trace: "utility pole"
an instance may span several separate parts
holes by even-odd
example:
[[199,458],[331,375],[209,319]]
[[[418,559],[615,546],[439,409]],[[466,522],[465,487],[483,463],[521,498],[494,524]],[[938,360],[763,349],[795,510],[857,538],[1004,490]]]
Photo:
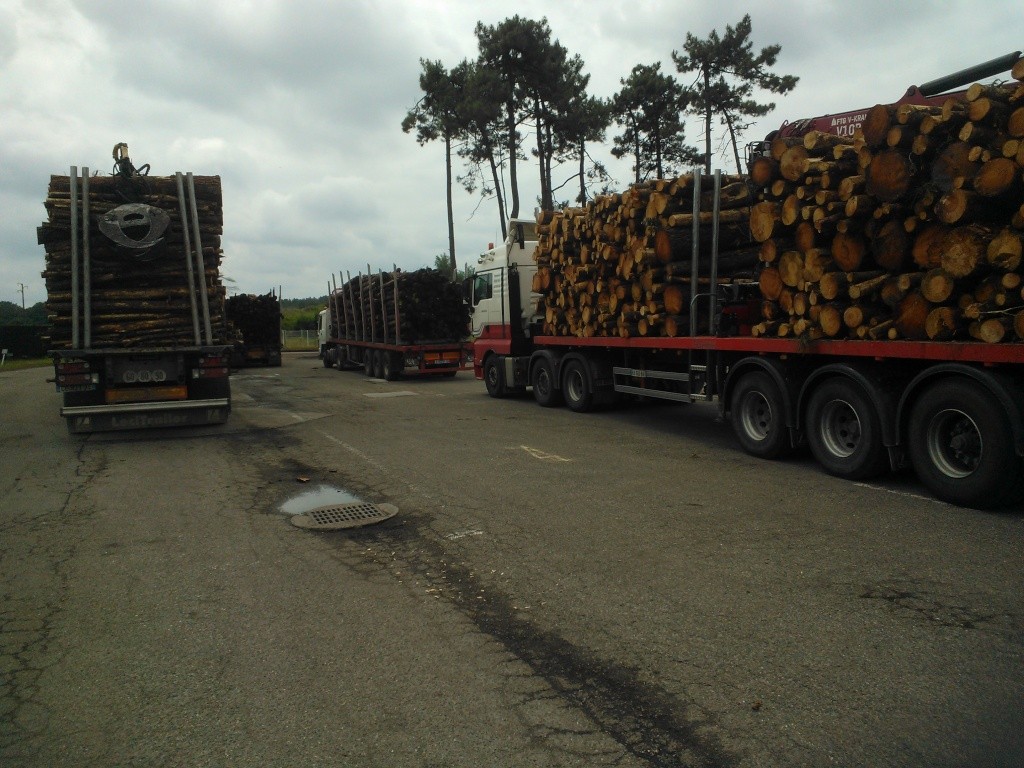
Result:
[[26,285],[23,283],[18,283],[21,295],[22,303],[22,309],[25,309],[25,291]]

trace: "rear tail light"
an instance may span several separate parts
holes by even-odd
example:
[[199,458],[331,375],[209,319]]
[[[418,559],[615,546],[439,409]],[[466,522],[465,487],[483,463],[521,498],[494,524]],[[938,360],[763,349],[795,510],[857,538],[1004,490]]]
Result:
[[192,378],[197,379],[220,378],[229,376],[229,360],[227,356],[221,355],[204,355],[199,360],[199,367],[192,370]]
[[56,366],[56,383],[59,390],[74,389],[79,390],[95,388],[99,383],[99,373],[92,372],[87,361],[75,360],[71,361],[59,361]]

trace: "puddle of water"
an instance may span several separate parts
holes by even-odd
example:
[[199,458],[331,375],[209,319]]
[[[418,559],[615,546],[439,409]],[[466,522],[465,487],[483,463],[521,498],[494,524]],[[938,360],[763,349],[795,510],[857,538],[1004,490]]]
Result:
[[363,500],[349,492],[326,484],[322,484],[307,490],[283,503],[279,508],[281,512],[291,515],[303,514],[319,507],[331,505],[358,502]]

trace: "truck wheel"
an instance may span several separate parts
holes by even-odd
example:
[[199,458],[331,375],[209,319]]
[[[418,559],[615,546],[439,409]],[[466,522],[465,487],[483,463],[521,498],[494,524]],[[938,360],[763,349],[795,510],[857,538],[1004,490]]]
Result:
[[373,377],[380,379],[385,379],[385,361],[386,353],[382,350],[376,350],[373,354],[372,358],[373,362]]
[[1002,405],[988,390],[973,381],[948,379],[933,385],[925,391],[913,406],[908,433],[908,450],[912,464],[919,478],[937,498],[957,505],[985,509],[1007,506],[1024,497],[1024,467],[1015,452],[1012,431]]
[[388,381],[394,381],[400,378],[404,366],[402,357],[395,353],[384,353],[383,358],[383,378]]
[[539,357],[535,363],[531,375],[531,384],[535,401],[543,407],[555,407],[560,405],[564,402],[562,394],[555,384],[555,379],[551,361],[545,357]]
[[324,367],[328,368],[332,367],[331,355],[330,350],[328,350],[326,346],[321,346],[320,355]]
[[488,393],[492,398],[502,398],[506,396],[507,392],[504,382],[504,375],[502,363],[502,358],[498,355],[492,355],[485,360],[483,372],[485,385]]
[[563,395],[566,403],[570,409],[576,412],[586,412],[592,409],[594,404],[593,386],[586,366],[582,361],[574,359],[565,364],[563,371]]
[[789,449],[788,431],[784,416],[785,411],[782,393],[771,377],[762,371],[744,375],[737,384],[733,392],[730,403],[731,418],[734,431],[743,449],[752,455],[766,459],[774,459],[783,456]]
[[807,413],[807,438],[812,454],[829,474],[849,479],[863,479],[880,474],[887,468],[888,454],[883,442],[880,418],[868,397],[850,380],[834,378],[822,383],[814,392],[810,400]]

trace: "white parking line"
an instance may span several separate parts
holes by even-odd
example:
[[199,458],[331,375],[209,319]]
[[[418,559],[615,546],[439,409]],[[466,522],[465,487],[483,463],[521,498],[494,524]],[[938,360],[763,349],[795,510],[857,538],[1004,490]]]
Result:
[[947,503],[930,497],[898,490],[885,488],[865,483],[853,483],[856,486],[873,490],[882,491],[888,493],[905,497],[929,502],[945,506],[952,506]]

